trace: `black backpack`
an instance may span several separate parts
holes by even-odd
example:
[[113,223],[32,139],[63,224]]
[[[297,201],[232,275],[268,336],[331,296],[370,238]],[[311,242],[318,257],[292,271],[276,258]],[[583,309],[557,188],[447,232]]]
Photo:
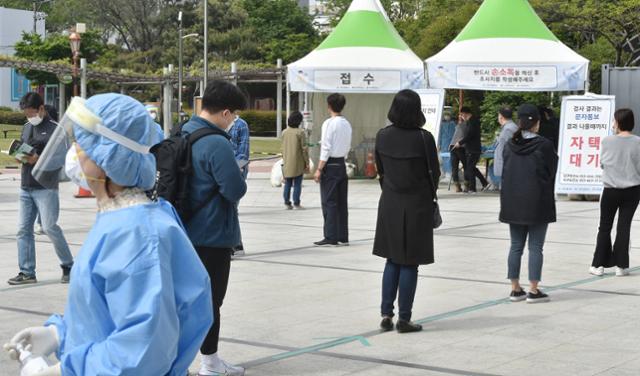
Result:
[[173,205],[182,220],[185,224],[212,200],[218,193],[218,188],[214,189],[204,201],[193,207],[190,203],[190,178],[193,173],[192,160],[192,146],[201,138],[211,135],[227,136],[223,131],[207,127],[199,129],[190,134],[182,131],[182,124],[170,137],[155,145],[149,151],[155,156],[157,168],[156,177],[156,184],[153,195],[155,198],[162,197]]

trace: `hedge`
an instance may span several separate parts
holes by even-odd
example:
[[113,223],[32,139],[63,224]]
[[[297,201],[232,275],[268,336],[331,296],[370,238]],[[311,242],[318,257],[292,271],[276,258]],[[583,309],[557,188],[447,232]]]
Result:
[[22,112],[12,111],[0,111],[0,124],[15,125],[23,125],[27,122],[25,116]]
[[[249,110],[241,112],[240,117],[248,123],[251,135],[275,135],[277,128],[277,118],[276,111],[266,111]],[[283,110],[282,119],[283,128],[286,128],[286,115]]]

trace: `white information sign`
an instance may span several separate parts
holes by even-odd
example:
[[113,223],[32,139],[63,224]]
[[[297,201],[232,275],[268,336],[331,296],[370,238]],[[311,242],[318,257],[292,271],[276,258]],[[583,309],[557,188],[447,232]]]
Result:
[[323,88],[332,88],[332,90],[355,91],[367,91],[390,90],[398,91],[402,89],[402,76],[401,71],[395,71],[391,70],[385,71],[378,71],[374,70],[370,71],[360,70],[316,70],[314,73],[314,83],[316,87]]
[[459,86],[466,87],[478,87],[502,89],[532,88],[541,89],[554,89],[558,86],[557,77],[557,69],[553,66],[540,66],[536,67],[528,66],[457,66],[457,82]]
[[426,119],[426,122],[423,128],[429,131],[434,136],[437,146],[438,142],[439,130],[441,122],[445,95],[445,91],[441,89],[419,89],[415,91],[420,95],[422,110]]
[[602,183],[602,171],[600,163],[601,144],[603,139],[612,133],[613,116],[615,109],[615,96],[607,96],[588,94],[584,96],[563,96],[559,137],[559,162],[556,183],[556,193],[571,194],[600,194],[603,188]]

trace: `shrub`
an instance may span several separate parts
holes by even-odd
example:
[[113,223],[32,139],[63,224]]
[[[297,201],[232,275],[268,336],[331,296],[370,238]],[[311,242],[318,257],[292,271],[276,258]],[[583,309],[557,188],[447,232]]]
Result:
[[0,124],[15,125],[23,125],[27,122],[25,116],[22,112],[12,111],[0,111]]
[[[277,128],[277,118],[276,111],[267,111],[247,110],[241,112],[240,117],[248,123],[251,135],[275,135]],[[283,110],[282,115],[283,130],[286,126],[286,114]]]

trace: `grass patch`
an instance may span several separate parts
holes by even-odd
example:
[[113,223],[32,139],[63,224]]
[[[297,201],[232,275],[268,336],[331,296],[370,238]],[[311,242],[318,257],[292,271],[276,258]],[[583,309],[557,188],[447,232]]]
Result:
[[[0,150],[8,150],[9,146],[14,139],[19,139],[21,135],[22,130],[22,126],[0,124]],[[11,167],[18,167],[19,163],[12,157],[4,153],[0,153],[0,168]],[[6,132],[6,139],[5,136],[5,130]]]
[[[0,153],[0,168],[3,168],[11,166],[11,167],[15,167],[19,166],[19,163],[12,157],[4,153]],[[0,150],[8,150],[10,144],[13,139],[11,138],[6,139],[2,138],[0,138]]]
[[269,155],[277,155],[281,153],[281,140],[276,138],[252,138],[250,141],[250,149],[251,157],[254,158]]

